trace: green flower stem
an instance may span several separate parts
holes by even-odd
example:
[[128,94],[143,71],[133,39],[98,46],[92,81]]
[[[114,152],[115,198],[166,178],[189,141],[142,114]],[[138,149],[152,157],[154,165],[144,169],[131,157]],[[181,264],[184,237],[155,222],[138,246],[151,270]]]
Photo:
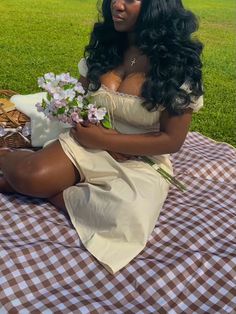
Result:
[[173,176],[171,175],[162,168],[152,161],[152,160],[145,156],[142,156],[141,159],[145,162],[149,164],[151,166],[159,173],[169,182],[178,188],[182,192],[186,190],[186,187],[178,180]]

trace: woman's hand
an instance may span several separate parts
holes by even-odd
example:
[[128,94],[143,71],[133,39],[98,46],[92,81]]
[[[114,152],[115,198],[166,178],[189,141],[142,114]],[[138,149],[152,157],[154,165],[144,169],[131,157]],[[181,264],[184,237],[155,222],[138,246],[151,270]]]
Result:
[[[99,124],[97,125],[91,124],[85,125],[78,123],[75,128],[71,128],[71,136],[84,147],[94,149],[105,149],[104,144],[106,137],[112,135],[119,134],[116,130],[112,129],[107,129],[103,127],[103,126]],[[123,154],[121,153],[108,151],[108,152],[117,162],[125,161],[131,158],[131,156],[129,155]]]
[[104,129],[101,125],[97,125],[89,123],[88,125],[84,125],[80,123],[78,123],[75,127],[71,129],[70,133],[73,138],[84,147],[94,149],[104,149],[104,144],[105,138],[107,134],[104,130]]

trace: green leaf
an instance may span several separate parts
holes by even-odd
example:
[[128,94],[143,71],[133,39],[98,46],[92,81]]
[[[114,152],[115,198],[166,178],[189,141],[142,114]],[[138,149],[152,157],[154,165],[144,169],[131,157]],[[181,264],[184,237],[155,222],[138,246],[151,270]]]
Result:
[[44,99],[42,101],[42,105],[41,105],[44,110],[46,109],[47,105]]
[[111,121],[110,120],[108,115],[107,113],[104,117],[104,118],[101,122],[101,123],[103,126],[104,127],[108,129],[111,129],[112,127]]
[[64,107],[60,107],[62,108],[58,108],[57,113],[58,114],[64,114],[66,108]]
[[86,107],[90,102],[90,101],[87,97],[83,99],[83,103]]
[[47,100],[50,101],[51,101],[51,94],[50,96],[48,92],[46,95]]
[[83,119],[83,120],[87,120],[88,118],[88,112],[83,110],[83,112],[82,110],[80,114]]
[[63,88],[65,90],[71,89],[75,86],[72,84],[66,84],[68,85],[64,85]]
[[69,108],[76,107],[78,106],[77,102],[74,98],[73,101],[72,101],[68,104],[69,106]]

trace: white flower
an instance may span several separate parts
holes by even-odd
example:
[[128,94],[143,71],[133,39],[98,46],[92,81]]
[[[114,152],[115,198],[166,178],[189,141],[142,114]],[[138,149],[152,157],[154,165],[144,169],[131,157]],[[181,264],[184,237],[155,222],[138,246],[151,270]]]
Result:
[[72,77],[71,77],[69,73],[63,73],[61,74],[56,76],[56,80],[60,82],[60,84],[59,82],[60,86],[64,86],[65,85],[70,84],[74,85],[77,84],[78,80],[76,78]]
[[39,77],[38,80],[38,86],[42,88],[45,88],[45,81],[43,77]]
[[94,104],[89,104],[88,107],[89,112],[88,115],[89,120],[91,119],[95,121],[96,122],[104,119],[104,117],[106,113],[106,108],[102,107],[103,108],[96,108]]
[[85,93],[85,91],[81,83],[79,81],[78,84],[75,85],[74,90],[80,94],[84,95]]
[[70,77],[69,73],[63,73],[59,75],[56,75],[56,80],[59,81],[69,83],[70,81]]
[[61,90],[59,90],[56,92],[51,95],[53,95],[53,99],[57,101],[60,101],[66,99],[66,95],[65,91],[60,89]]
[[105,116],[107,111],[106,108],[102,107],[103,108],[98,108],[96,112],[96,118],[100,121],[104,119],[104,115]]
[[93,112],[97,109],[95,105],[93,104],[88,104],[88,108],[90,112]]
[[51,72],[50,73],[46,73],[44,76],[45,80],[48,81],[54,81],[55,79],[55,74]]
[[54,82],[49,82],[45,84],[43,88],[51,95],[53,95],[55,93],[60,92],[60,90],[61,90],[56,81],[52,81]]
[[71,78],[70,83],[73,84],[77,84],[78,80],[76,78],[72,77]]
[[75,99],[76,94],[74,90],[72,89],[68,89],[64,91],[65,98],[67,98],[70,100],[68,101],[73,101],[74,97]]
[[76,100],[78,108],[82,109],[84,105],[83,102],[83,97],[80,95],[76,97]]
[[57,117],[59,121],[60,121],[64,123],[69,123],[67,122],[71,123],[71,119],[70,119],[65,115],[61,114],[60,113]]
[[55,100],[54,99],[53,104],[55,108],[59,108],[66,107],[67,104],[65,100],[62,99],[61,101],[59,100]]

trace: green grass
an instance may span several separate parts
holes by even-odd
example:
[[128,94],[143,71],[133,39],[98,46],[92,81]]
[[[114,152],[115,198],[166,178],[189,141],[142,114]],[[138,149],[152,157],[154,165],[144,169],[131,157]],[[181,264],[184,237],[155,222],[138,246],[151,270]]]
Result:
[[[43,74],[50,71],[57,73],[68,71],[73,75],[77,76],[77,64],[83,53],[83,48],[87,43],[92,26],[97,16],[96,9],[96,0],[1,0],[0,5],[1,18],[0,35],[0,89],[13,89],[21,93],[29,93],[38,92],[37,78]],[[194,11],[200,19],[200,28],[197,35],[205,46],[203,57],[204,70],[205,106],[198,114],[194,115],[191,130],[197,131],[218,141],[224,141],[236,146],[235,127],[236,78],[235,59],[235,30],[236,4],[234,0],[184,0],[186,7]]]
[[234,0],[200,0],[196,1],[190,0],[184,0],[185,6],[195,11],[200,20],[200,28],[198,34],[199,39],[204,43],[203,62],[203,68],[205,95],[205,104],[204,109],[194,116],[191,130],[198,131],[216,140],[227,142],[235,146],[236,144],[235,124],[236,94],[236,65],[235,60],[236,49],[235,32],[236,4]]

